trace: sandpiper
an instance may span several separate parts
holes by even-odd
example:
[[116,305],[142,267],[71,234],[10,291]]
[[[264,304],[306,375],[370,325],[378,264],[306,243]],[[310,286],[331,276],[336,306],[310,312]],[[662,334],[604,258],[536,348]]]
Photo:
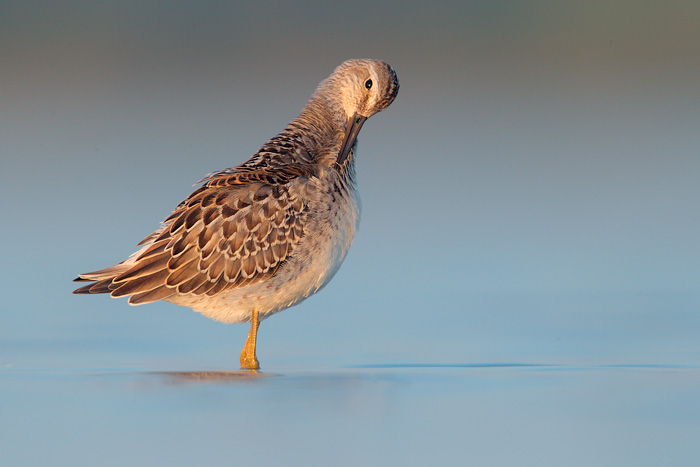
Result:
[[384,61],[363,59],[345,61],[320,84],[300,114],[280,133],[265,144],[245,163],[207,176],[198,183],[203,184],[176,207],[160,228],[138,243],[141,248],[124,261],[104,269],[80,275],[75,281],[92,281],[73,292],[79,294],[109,293],[113,297],[129,296],[129,304],[136,305],[162,300],[189,307],[208,317],[225,323],[250,322],[251,328],[240,358],[241,369],[259,369],[256,353],[256,337],[260,321],[305,299],[322,288],[335,274],[350,248],[359,222],[359,207],[354,168],[357,137],[364,121],[389,106],[397,95],[399,84],[395,71]]

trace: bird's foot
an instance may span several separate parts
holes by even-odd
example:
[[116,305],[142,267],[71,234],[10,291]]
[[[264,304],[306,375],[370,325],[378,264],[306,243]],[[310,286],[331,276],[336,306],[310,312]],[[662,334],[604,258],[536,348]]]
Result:
[[240,360],[241,370],[259,370],[259,362],[255,354],[249,354],[244,350],[241,355]]

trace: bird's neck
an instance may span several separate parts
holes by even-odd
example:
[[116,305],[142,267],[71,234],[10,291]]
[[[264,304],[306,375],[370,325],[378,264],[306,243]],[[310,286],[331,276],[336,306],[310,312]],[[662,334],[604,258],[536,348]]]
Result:
[[312,156],[315,163],[330,167],[335,163],[346,128],[347,121],[343,107],[322,93],[317,91],[308,102],[300,114],[288,126],[286,130],[297,131],[304,136],[302,143],[305,148]]
[[274,137],[259,150],[258,155],[263,160],[269,159],[288,164],[290,163],[308,165],[339,171],[342,178],[346,178],[351,182],[354,178],[354,156],[349,157],[344,167],[339,168],[336,162],[346,129],[347,121],[342,104],[333,100],[332,95],[320,86],[298,116],[288,124],[284,130]]

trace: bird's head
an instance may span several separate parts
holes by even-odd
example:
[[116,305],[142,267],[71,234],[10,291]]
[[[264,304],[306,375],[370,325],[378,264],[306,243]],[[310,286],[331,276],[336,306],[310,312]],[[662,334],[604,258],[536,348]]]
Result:
[[329,78],[320,87],[326,95],[341,105],[344,112],[345,136],[338,155],[337,161],[341,166],[348,156],[351,149],[364,122],[374,114],[388,107],[394,101],[399,89],[399,83],[395,71],[386,62],[370,59],[355,59],[346,61],[336,68]]
[[398,79],[394,70],[386,63],[382,61],[369,59],[356,59],[346,61],[337,67],[329,79],[333,84],[334,91],[337,92],[343,106],[347,118],[357,115],[366,119],[389,106],[395,98],[399,89]]

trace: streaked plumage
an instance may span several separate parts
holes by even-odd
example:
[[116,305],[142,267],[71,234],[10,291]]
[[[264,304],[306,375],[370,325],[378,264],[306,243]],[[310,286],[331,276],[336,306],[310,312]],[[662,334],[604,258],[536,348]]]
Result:
[[317,89],[299,116],[244,164],[209,175],[200,182],[204,184],[177,206],[161,227],[139,243],[140,249],[126,260],[108,268],[80,275],[76,281],[94,281],[74,291],[79,294],[109,293],[114,297],[129,296],[129,303],[136,305],[162,300],[189,307],[213,319],[227,323],[252,321],[251,334],[244,350],[252,347],[252,363],[242,363],[243,368],[258,368],[254,353],[258,320],[300,302],[323,287],[335,274],[351,245],[359,219],[359,208],[354,177],[354,152],[357,134],[366,119],[390,105],[400,88],[395,73],[388,64],[375,60],[349,60],[340,65]]

